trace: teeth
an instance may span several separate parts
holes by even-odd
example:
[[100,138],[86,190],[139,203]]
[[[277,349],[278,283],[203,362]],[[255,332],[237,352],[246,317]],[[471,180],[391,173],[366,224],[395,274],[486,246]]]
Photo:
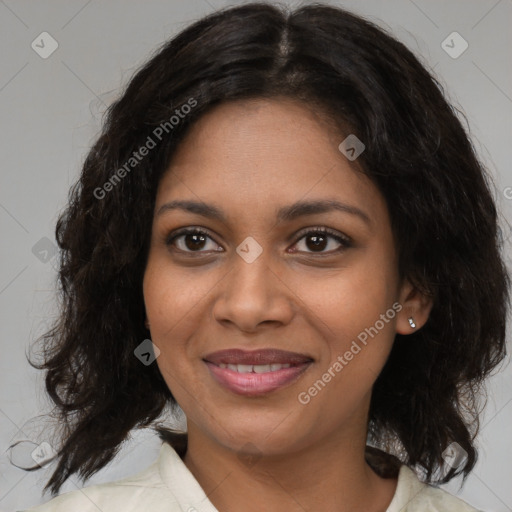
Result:
[[254,365],[252,368],[255,373],[261,373],[270,372],[271,370],[271,369],[270,365]]
[[285,368],[289,368],[291,366],[289,363],[283,364],[257,365],[231,364],[219,363],[219,368],[227,368],[233,371],[240,373],[252,373],[250,372],[259,373],[264,373],[268,372],[275,371]]

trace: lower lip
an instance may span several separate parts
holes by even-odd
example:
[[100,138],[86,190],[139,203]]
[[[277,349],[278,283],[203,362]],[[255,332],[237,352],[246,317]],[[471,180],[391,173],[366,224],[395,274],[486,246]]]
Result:
[[263,373],[240,373],[227,368],[222,368],[210,362],[205,361],[212,375],[219,383],[235,393],[248,396],[254,396],[264,394],[286,386],[298,378],[310,366],[310,362],[274,371]]

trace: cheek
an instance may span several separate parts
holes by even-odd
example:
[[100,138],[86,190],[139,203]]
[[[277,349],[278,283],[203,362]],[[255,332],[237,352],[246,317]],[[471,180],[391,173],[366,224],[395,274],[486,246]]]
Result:
[[[334,373],[337,377],[332,379],[332,388],[342,387],[347,390],[345,383],[348,382],[356,394],[368,391],[384,365],[391,349],[395,336],[396,308],[393,275],[391,269],[386,270],[384,266],[363,265],[344,270],[335,275],[317,282],[308,279],[302,281],[300,294],[304,301],[305,307],[313,313],[315,328],[324,341],[322,358],[319,373],[321,379],[324,372],[331,372],[325,377],[328,381]],[[337,360],[338,366],[332,366]]]
[[182,330],[188,319],[194,317],[211,290],[218,280],[219,276],[215,279],[213,273],[205,271],[200,273],[190,270],[178,270],[167,263],[148,262],[144,280],[144,299],[148,318],[150,322],[152,335],[161,338],[165,333],[169,334],[171,330],[175,331]]
[[[156,360],[159,370],[176,400],[181,404],[187,402],[187,391],[194,373],[184,371],[184,361],[186,361],[187,340],[193,330],[195,306],[199,305],[203,294],[196,280],[185,277],[183,272],[178,272],[160,258],[153,256],[148,262],[143,283],[143,289],[146,312],[150,325],[151,341],[160,349],[160,354]],[[189,383],[185,387],[184,382]]]
[[391,272],[387,273],[382,269],[361,265],[357,267],[343,269],[320,279],[310,276],[303,276],[297,280],[295,288],[298,296],[306,309],[310,310],[325,328],[326,335],[344,338],[355,336],[364,329],[373,325],[392,305],[395,299],[395,286]]
[[150,326],[151,340],[161,350],[156,362],[163,377],[176,400],[183,406],[190,400],[190,389],[195,389],[193,394],[197,399],[202,393],[202,388],[197,381],[196,372],[197,368],[189,366],[197,359],[197,348],[190,340],[201,328],[200,324],[205,320],[205,301],[221,276],[207,271],[199,273],[196,269],[174,269],[165,258],[156,256],[148,261],[143,284],[145,307]]

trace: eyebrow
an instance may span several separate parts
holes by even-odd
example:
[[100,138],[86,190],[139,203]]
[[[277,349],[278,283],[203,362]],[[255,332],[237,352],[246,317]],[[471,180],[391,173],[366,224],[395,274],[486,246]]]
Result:
[[[290,205],[284,206],[277,210],[277,219],[280,221],[291,221],[299,217],[324,213],[337,210],[346,213],[359,217],[368,225],[372,224],[369,215],[357,207],[340,202],[336,200],[328,199],[321,200],[299,201]],[[163,205],[159,208],[156,214],[157,217],[165,212],[177,209],[200,215],[204,217],[217,220],[226,223],[227,221],[225,214],[220,209],[213,205],[191,200],[174,200]]]

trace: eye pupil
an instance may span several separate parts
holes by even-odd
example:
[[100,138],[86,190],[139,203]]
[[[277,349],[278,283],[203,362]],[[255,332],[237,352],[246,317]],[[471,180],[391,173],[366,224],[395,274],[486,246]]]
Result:
[[[185,245],[186,245],[188,249],[194,250],[195,249],[202,249],[206,238],[204,235],[198,234],[188,234],[184,236],[186,241]],[[188,242],[192,237],[194,240],[193,244],[189,244]]]
[[309,242],[308,244],[307,242],[308,248],[319,248],[323,249],[325,248],[325,244],[326,238],[324,235],[311,235],[306,238],[313,241],[313,245],[310,246]]

